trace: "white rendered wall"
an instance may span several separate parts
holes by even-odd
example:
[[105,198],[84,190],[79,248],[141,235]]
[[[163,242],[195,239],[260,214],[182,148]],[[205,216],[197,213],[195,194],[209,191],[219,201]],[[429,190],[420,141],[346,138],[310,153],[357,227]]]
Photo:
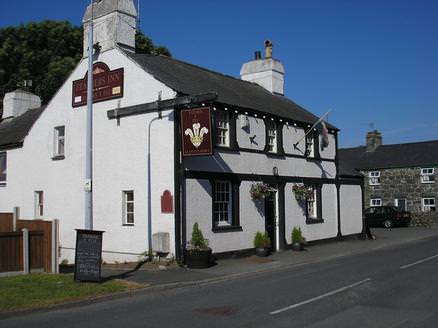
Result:
[[362,209],[362,196],[361,187],[358,185],[341,185],[340,190],[340,202],[341,224],[341,231],[342,235],[356,234],[362,232],[363,227],[362,216],[363,216]]
[[193,224],[197,221],[203,233],[204,237],[208,239],[210,246],[215,253],[222,252],[253,248],[253,239],[257,231],[265,232],[264,205],[263,201],[259,202],[254,202],[250,197],[249,190],[252,182],[247,181],[242,181],[239,189],[240,205],[240,225],[244,231],[230,232],[224,232],[216,233],[212,232],[212,211],[211,186],[209,180],[186,179],[186,210],[187,240],[190,241]]
[[[106,63],[110,69],[124,68],[124,98],[101,102],[94,104],[94,160],[93,164],[94,180],[94,229],[104,230],[103,245],[103,260],[108,261],[134,261],[138,259],[138,254],[146,250],[147,240],[147,210],[148,206],[147,193],[147,127],[154,114],[142,115],[121,119],[118,126],[116,120],[107,120],[107,110],[124,107],[157,100],[158,91],[162,91],[162,99],[174,98],[175,93],[160,82],[150,76],[118,50],[112,50],[102,54],[98,60]],[[34,218],[34,190],[43,190],[45,201],[45,217],[60,219],[61,260],[65,258],[71,263],[74,259],[75,233],[74,229],[84,227],[84,193],[83,189],[84,173],[85,106],[73,109],[71,105],[72,93],[72,81],[83,78],[87,69],[87,62],[83,61],[77,67],[49,104],[29,133],[25,140],[23,148],[8,151],[8,166],[7,187],[0,188],[0,211],[11,212],[14,206],[20,206],[22,218]],[[171,237],[170,244],[173,249],[174,215],[161,214],[160,199],[161,193],[166,189],[174,192],[173,163],[173,122],[166,118],[152,124],[152,206],[153,231],[169,232]],[[121,204],[122,200],[122,190],[135,190],[135,226],[131,227],[122,226]],[[53,128],[60,125],[65,125],[65,160],[53,161]],[[164,116],[170,112],[163,112]]]

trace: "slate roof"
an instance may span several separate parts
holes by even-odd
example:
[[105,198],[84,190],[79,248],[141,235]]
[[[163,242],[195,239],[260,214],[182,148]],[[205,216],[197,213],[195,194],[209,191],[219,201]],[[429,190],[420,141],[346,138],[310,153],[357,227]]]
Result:
[[29,110],[17,117],[0,121],[0,150],[21,147],[24,140],[30,130],[35,122],[39,117],[44,110],[45,106],[38,108]]
[[[287,97],[273,94],[257,84],[245,81],[181,61],[166,56],[145,54],[137,54],[126,52],[127,56],[136,62],[147,72],[155,78],[181,94],[188,95],[193,95],[212,92],[215,92],[219,95],[217,101],[221,103],[266,113],[295,121],[313,124],[318,120],[318,117],[308,111],[287,98]],[[336,129],[333,125],[328,125],[329,128]]]
[[372,169],[397,168],[410,167],[421,167],[438,164],[438,140],[431,141],[399,144],[381,145],[373,152],[366,152],[366,147],[364,146],[352,148],[340,149],[339,152],[339,161],[340,165],[346,165],[351,166],[357,169],[367,170]]

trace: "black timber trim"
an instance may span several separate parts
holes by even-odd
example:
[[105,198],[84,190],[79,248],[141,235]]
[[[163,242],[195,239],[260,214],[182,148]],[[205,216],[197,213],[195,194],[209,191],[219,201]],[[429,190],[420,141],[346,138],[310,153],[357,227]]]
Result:
[[[336,202],[337,206],[337,237],[338,239],[342,239],[342,235],[341,216],[340,191],[341,181],[339,178],[339,166],[338,145],[338,134],[336,134],[335,137],[335,154],[336,174],[337,179],[336,184],[336,192],[337,198]],[[362,178],[359,180],[363,181]]]
[[320,218],[306,218],[306,223],[307,225],[316,224],[324,223],[324,219]]
[[237,118],[237,114],[233,112],[229,114],[230,124],[230,129],[229,133],[230,137],[230,149],[234,150],[238,150],[239,148],[239,146],[237,141],[236,122]]
[[[218,149],[223,150],[229,152],[239,152],[239,146],[237,142],[237,138],[236,125],[237,114],[236,114],[229,110],[226,111],[222,108],[216,108],[213,110],[212,119],[212,130],[213,145],[214,149]],[[216,122],[217,120],[216,116],[218,112],[224,113],[228,116],[229,124],[229,146],[222,146],[217,144],[217,126]]]
[[206,93],[190,96],[179,96],[175,98],[166,100],[161,100],[153,102],[137,105],[121,108],[111,110],[107,111],[107,115],[108,119],[116,119],[129,116],[142,114],[159,111],[165,109],[169,109],[185,105],[199,104],[211,102],[217,99],[217,93]]
[[188,179],[218,180],[235,181],[263,181],[270,184],[277,184],[283,182],[287,183],[290,182],[298,182],[306,184],[335,184],[335,179],[323,178],[311,178],[292,176],[278,176],[268,175],[248,174],[228,173],[222,172],[200,171],[185,171],[185,178]]
[[1,145],[0,147],[0,151],[4,151],[14,149],[23,147],[23,141],[21,141],[19,142],[13,143]]
[[181,227],[182,223],[182,217],[181,213],[184,212],[185,205],[181,201],[181,182],[183,177],[183,173],[182,164],[180,160],[182,158],[181,154],[180,125],[180,121],[179,114],[175,109],[174,114],[174,194],[175,222],[175,254],[176,258],[179,263],[184,263],[184,245],[186,245],[182,243],[182,231]]
[[54,161],[64,160],[65,158],[65,156],[63,155],[55,155],[57,156],[53,156],[51,159]]

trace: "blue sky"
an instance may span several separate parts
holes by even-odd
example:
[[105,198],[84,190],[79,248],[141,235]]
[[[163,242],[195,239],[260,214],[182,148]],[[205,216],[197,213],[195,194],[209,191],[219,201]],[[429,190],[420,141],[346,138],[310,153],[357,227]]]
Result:
[[[141,29],[157,43],[167,46],[176,58],[237,77],[242,63],[253,58],[254,50],[262,50],[264,39],[271,39],[274,44],[274,57],[282,61],[286,71],[285,93],[290,98],[314,113],[320,115],[332,108],[329,121],[341,129],[340,146],[347,147],[364,144],[364,137],[371,124],[382,132],[385,144],[438,139],[438,0],[371,0],[363,1],[319,0],[297,1],[235,0],[207,1],[203,0],[167,1],[153,1],[141,0]],[[0,6],[0,27],[46,19],[67,20],[76,25],[80,24],[88,0],[65,1],[39,0],[2,0]]]

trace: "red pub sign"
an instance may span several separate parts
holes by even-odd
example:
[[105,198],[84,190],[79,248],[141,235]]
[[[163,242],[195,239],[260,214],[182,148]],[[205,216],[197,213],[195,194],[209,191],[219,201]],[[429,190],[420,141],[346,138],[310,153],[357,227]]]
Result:
[[[93,103],[96,102],[123,97],[124,73],[124,69],[121,68],[111,71],[107,65],[101,61],[93,65]],[[88,71],[84,78],[79,80],[73,81],[72,104],[73,107],[79,107],[87,104],[87,87]]]
[[183,110],[181,112],[182,142],[183,156],[189,156],[212,155],[213,153],[211,131],[212,133],[211,124],[211,110],[208,106],[203,108],[199,108]]

